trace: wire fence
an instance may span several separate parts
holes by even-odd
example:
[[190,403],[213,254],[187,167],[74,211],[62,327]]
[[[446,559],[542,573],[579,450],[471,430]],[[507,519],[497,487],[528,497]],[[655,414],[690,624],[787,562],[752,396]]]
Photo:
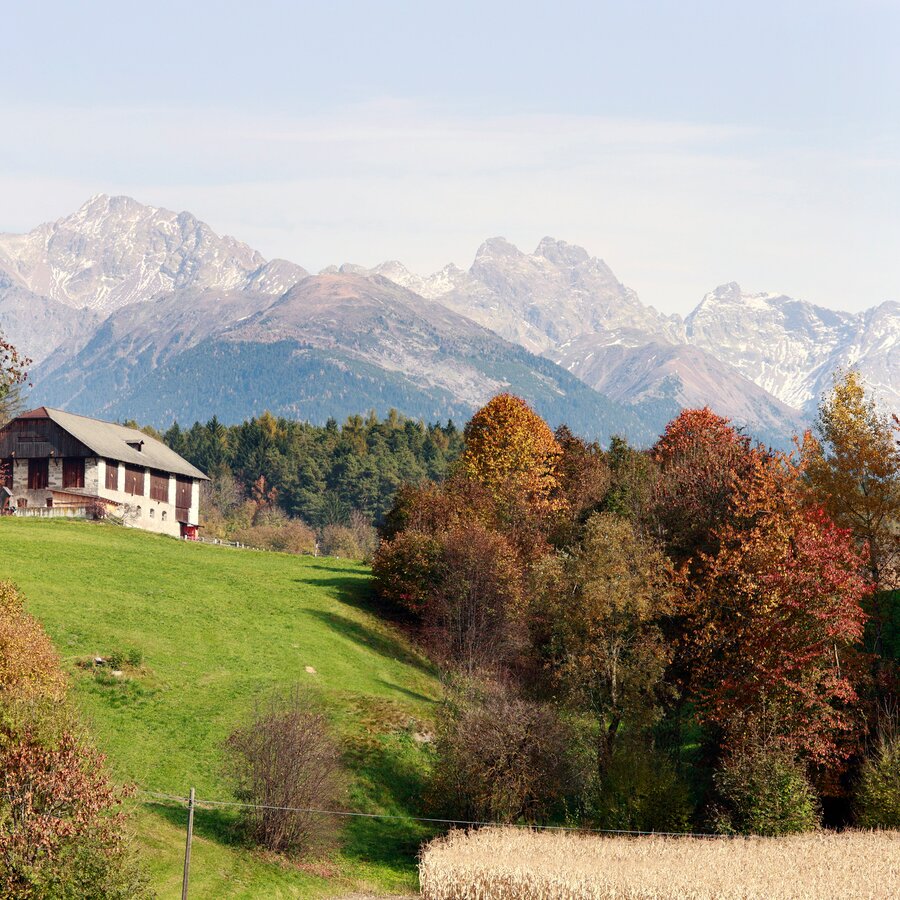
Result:
[[[236,801],[205,799],[195,796],[193,801],[195,809],[233,808],[263,810],[351,818],[413,822],[454,827],[493,827],[516,828],[524,830],[540,830],[601,835],[674,837],[710,839],[719,839],[732,837],[727,835],[699,832],[673,832],[594,828],[581,826],[512,823],[484,820],[470,820],[382,813],[369,813],[358,811],[255,804]],[[144,803],[157,804],[175,803],[188,807],[190,797],[138,788],[136,793],[147,798]]]

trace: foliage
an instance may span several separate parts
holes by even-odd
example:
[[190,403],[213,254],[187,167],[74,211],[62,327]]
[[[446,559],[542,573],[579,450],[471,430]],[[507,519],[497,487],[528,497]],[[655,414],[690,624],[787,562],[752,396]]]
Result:
[[698,410],[685,410],[667,426],[665,432],[653,448],[651,455],[659,470],[649,508],[656,533],[661,536],[668,555],[679,566],[690,565],[701,554],[714,554],[718,548],[718,531],[731,517],[733,496],[737,485],[760,452],[751,449],[749,439],[731,426],[729,420],[705,408]]
[[495,668],[511,661],[515,655],[517,642],[517,614],[522,588],[521,577],[515,552],[504,536],[476,524],[453,528],[442,537],[439,570],[441,576],[423,618],[430,645],[439,659],[451,662],[471,674],[480,669]]
[[214,483],[205,499],[213,499],[218,507],[233,511],[243,497],[249,497],[262,476],[268,501],[275,503],[287,514],[316,526],[347,525],[351,510],[358,510],[370,521],[380,522],[401,485],[442,479],[461,448],[462,436],[453,423],[429,425],[401,417],[393,409],[383,421],[371,414],[366,418],[351,415],[341,427],[331,419],[324,427],[264,414],[235,426],[226,426],[214,417],[205,424],[197,423],[187,430],[175,423],[163,436],[168,445],[212,477]]
[[376,590],[381,598],[390,605],[400,608],[420,617],[437,590],[442,575],[441,562],[441,542],[436,537],[416,530],[400,531],[392,540],[382,541],[372,562]]
[[[716,532],[721,547],[715,557],[703,557],[702,569],[689,588],[690,651],[696,656],[693,685],[699,700],[701,717],[727,730],[732,727],[735,712],[763,714],[777,708],[780,732],[810,759],[822,762],[846,756],[855,726],[853,707],[857,699],[854,682],[861,676],[854,662],[865,619],[860,603],[868,588],[861,573],[861,560],[847,531],[837,528],[820,510],[804,507],[797,472],[778,458],[754,453],[750,475],[743,479],[728,523]],[[743,729],[740,719],[734,730],[736,740]]]
[[544,820],[576,785],[577,773],[571,754],[573,739],[570,729],[562,723],[552,705],[534,702],[517,697],[508,687],[495,683],[476,688],[462,689],[445,704],[439,720],[431,788],[432,801],[439,812],[472,821],[537,822]]
[[288,693],[257,707],[250,722],[234,731],[225,745],[230,755],[230,769],[238,799],[252,806],[242,810],[242,824],[248,836],[259,845],[271,851],[305,854],[321,848],[326,837],[333,837],[336,825],[330,817],[310,810],[331,810],[337,804],[340,792],[340,764],[337,746],[330,734],[325,716],[317,710],[308,691],[295,687]]
[[11,581],[0,581],[0,702],[5,719],[16,701],[58,703],[65,696],[65,683],[58,654],[40,624],[25,611],[24,597]]
[[611,758],[614,739],[624,722],[638,727],[651,722],[659,702],[658,690],[669,656],[660,627],[662,619],[675,608],[671,568],[655,545],[636,534],[632,523],[611,513],[600,513],[588,519],[581,542],[564,557],[548,561],[538,578],[537,599],[533,615],[534,645],[544,648],[544,656],[555,680],[575,703],[592,711],[598,725],[598,767],[603,768]]
[[768,836],[779,836],[812,830],[817,827],[820,815],[815,794],[806,776],[802,763],[785,747],[746,742],[726,759],[713,778],[721,804],[714,812],[714,825],[723,834],[754,834]]
[[236,529],[231,536],[233,540],[251,547],[273,551],[315,555],[317,541],[315,531],[299,520],[287,520],[279,523],[249,525]]
[[498,499],[517,495],[524,498],[535,514],[553,507],[558,484],[557,466],[562,450],[549,427],[523,400],[510,394],[499,394],[474,414],[464,430],[464,449],[460,459],[460,468],[467,478],[487,486]]
[[584,814],[593,827],[610,830],[676,832],[689,832],[691,825],[692,805],[687,787],[667,755],[642,741],[631,739],[617,744],[602,774],[594,777],[586,797]]
[[895,440],[895,427],[887,416],[880,414],[857,372],[852,370],[835,376],[833,387],[820,404],[816,426],[817,438],[807,433],[802,445],[804,473],[816,502],[824,507],[836,523],[851,530],[867,557],[870,578],[876,589],[873,599],[875,651],[883,653],[883,631],[890,619],[891,591],[900,588],[900,447]]
[[860,773],[856,794],[856,808],[857,822],[860,826],[870,828],[882,828],[900,830],[900,735],[883,737],[874,752],[864,763]]
[[27,370],[32,361],[17,350],[0,332],[0,426],[4,425],[8,420],[17,414],[21,398],[20,389],[28,380],[28,374]]
[[104,758],[86,742],[76,727],[66,700],[66,687],[57,653],[38,622],[24,611],[24,598],[10,582],[0,582],[0,890],[4,895],[26,898],[143,897],[143,879],[125,843],[122,816],[114,812],[124,794],[114,789],[104,773]]

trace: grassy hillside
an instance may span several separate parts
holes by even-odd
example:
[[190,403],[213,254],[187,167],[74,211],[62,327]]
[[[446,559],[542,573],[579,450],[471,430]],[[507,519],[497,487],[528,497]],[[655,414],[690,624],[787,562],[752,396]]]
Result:
[[[258,699],[279,686],[307,682],[318,691],[343,741],[351,774],[347,805],[358,810],[399,814],[416,812],[426,756],[415,736],[427,726],[439,688],[429,664],[368,611],[368,576],[366,568],[346,562],[196,545],[103,524],[0,519],[0,576],[17,582],[64,657],[79,701],[116,777],[150,790],[185,795],[193,785],[199,798],[232,799],[222,775],[222,742]],[[403,891],[415,887],[414,854],[428,831],[403,822],[349,819],[340,848],[326,867],[289,868],[246,850],[234,841],[232,812],[199,810],[196,816],[191,897],[298,897],[340,894],[363,889]],[[135,804],[135,828],[160,897],[179,897],[186,811],[142,802]],[[76,667],[77,659],[132,648],[144,655],[142,669],[123,682]]]

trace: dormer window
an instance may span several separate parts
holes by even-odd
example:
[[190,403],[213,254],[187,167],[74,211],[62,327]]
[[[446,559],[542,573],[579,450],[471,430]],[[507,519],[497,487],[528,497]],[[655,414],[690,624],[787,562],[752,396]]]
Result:
[[142,452],[142,447],[144,442],[142,441],[128,441],[127,444],[130,448],[138,452]]

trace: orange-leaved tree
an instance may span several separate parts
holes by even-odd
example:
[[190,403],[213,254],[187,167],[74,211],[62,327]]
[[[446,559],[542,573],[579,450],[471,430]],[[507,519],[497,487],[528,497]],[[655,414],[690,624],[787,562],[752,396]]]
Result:
[[562,450],[549,426],[522,399],[507,393],[496,396],[474,414],[464,431],[464,449],[460,459],[460,470],[467,477],[486,485],[498,500],[511,496],[523,497],[534,512],[546,511],[559,505],[557,466]]

